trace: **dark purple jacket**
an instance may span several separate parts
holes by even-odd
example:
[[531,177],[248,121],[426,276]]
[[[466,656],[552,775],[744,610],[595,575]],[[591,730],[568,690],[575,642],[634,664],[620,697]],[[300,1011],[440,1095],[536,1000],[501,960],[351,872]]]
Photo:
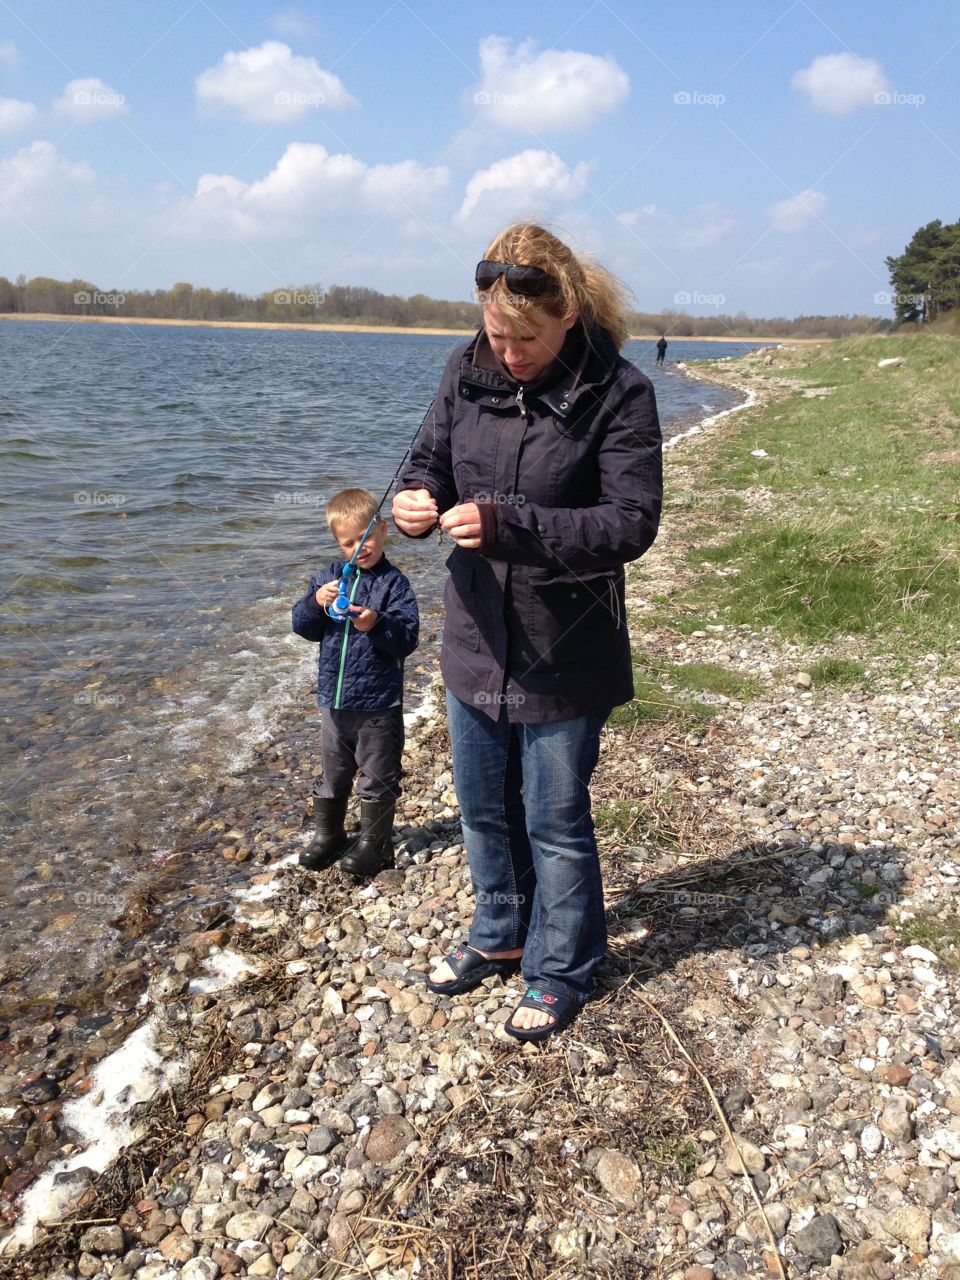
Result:
[[546,723],[607,711],[633,697],[632,665],[624,598],[624,563],[642,555],[656,538],[662,498],[661,436],[652,383],[621,355],[605,330],[592,332],[590,342],[578,323],[551,369],[537,383],[517,384],[494,357],[483,331],[450,357],[430,416],[401,478],[401,489],[427,488],[442,511],[471,500],[480,506],[483,534],[479,551],[454,547],[448,559],[441,669],[448,690],[496,719],[505,705],[511,722]]

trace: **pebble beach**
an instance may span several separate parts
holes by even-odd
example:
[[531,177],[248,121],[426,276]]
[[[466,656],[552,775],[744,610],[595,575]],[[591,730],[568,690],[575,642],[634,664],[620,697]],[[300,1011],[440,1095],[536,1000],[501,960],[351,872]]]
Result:
[[[713,713],[707,721],[609,723],[594,784],[612,943],[596,995],[570,1029],[538,1047],[517,1045],[501,1029],[523,988],[495,978],[461,998],[434,996],[423,985],[431,961],[461,939],[472,905],[438,687],[432,686],[407,736],[405,789],[395,834],[397,868],[358,888],[334,870],[313,877],[295,865],[311,831],[305,798],[315,770],[314,715],[295,713],[242,777],[228,780],[182,850],[234,862],[242,889],[179,933],[153,973],[136,1019],[106,1013],[72,1050],[73,1024],[52,1018],[26,1035],[0,1024],[7,1055],[0,1079],[0,1277],[111,1280],[218,1280],[222,1277],[573,1280],[582,1276],[714,1280],[743,1276],[960,1280],[960,935],[955,908],[960,872],[960,683],[931,653],[911,673],[871,657],[869,685],[819,685],[809,672],[828,649],[784,642],[772,629],[716,623],[682,636],[658,624],[653,601],[680,591],[694,516],[677,503],[651,551],[627,575],[635,647],[671,663],[720,663],[752,684],[751,698],[705,694]],[[721,414],[667,451],[672,491],[695,491],[704,448],[737,420]],[[742,363],[776,368],[774,355],[759,352]]]

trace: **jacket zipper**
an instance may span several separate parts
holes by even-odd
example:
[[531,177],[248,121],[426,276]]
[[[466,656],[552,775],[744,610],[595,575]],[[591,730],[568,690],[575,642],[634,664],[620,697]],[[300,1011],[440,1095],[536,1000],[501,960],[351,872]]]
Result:
[[530,412],[524,401],[524,388],[521,384],[516,393],[516,402],[521,414],[522,418],[527,422],[531,421]]
[[[349,619],[344,622],[344,633],[342,641],[340,659],[334,701],[334,709],[341,709],[342,687],[346,661],[347,649],[351,627]],[[350,603],[353,604],[357,591],[362,571],[358,569],[350,596]]]

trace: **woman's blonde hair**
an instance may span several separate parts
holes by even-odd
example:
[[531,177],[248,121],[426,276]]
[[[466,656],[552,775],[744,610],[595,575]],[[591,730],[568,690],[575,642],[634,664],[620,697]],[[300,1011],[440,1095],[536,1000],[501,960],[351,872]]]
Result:
[[556,280],[558,288],[539,297],[526,297],[511,291],[504,276],[499,277],[490,289],[477,295],[481,304],[494,303],[519,329],[530,310],[540,310],[563,321],[578,313],[587,329],[598,325],[609,333],[619,349],[629,337],[626,315],[627,291],[624,285],[608,271],[585,258],[579,257],[557,237],[539,225],[519,222],[503,228],[487,248],[483,257],[497,262],[538,267]]

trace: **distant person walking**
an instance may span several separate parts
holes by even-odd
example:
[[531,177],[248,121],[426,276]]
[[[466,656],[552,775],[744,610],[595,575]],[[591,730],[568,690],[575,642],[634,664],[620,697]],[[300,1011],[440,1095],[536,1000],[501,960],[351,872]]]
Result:
[[668,345],[665,336],[661,335],[656,345],[657,354],[655,363],[659,365],[663,364]]

